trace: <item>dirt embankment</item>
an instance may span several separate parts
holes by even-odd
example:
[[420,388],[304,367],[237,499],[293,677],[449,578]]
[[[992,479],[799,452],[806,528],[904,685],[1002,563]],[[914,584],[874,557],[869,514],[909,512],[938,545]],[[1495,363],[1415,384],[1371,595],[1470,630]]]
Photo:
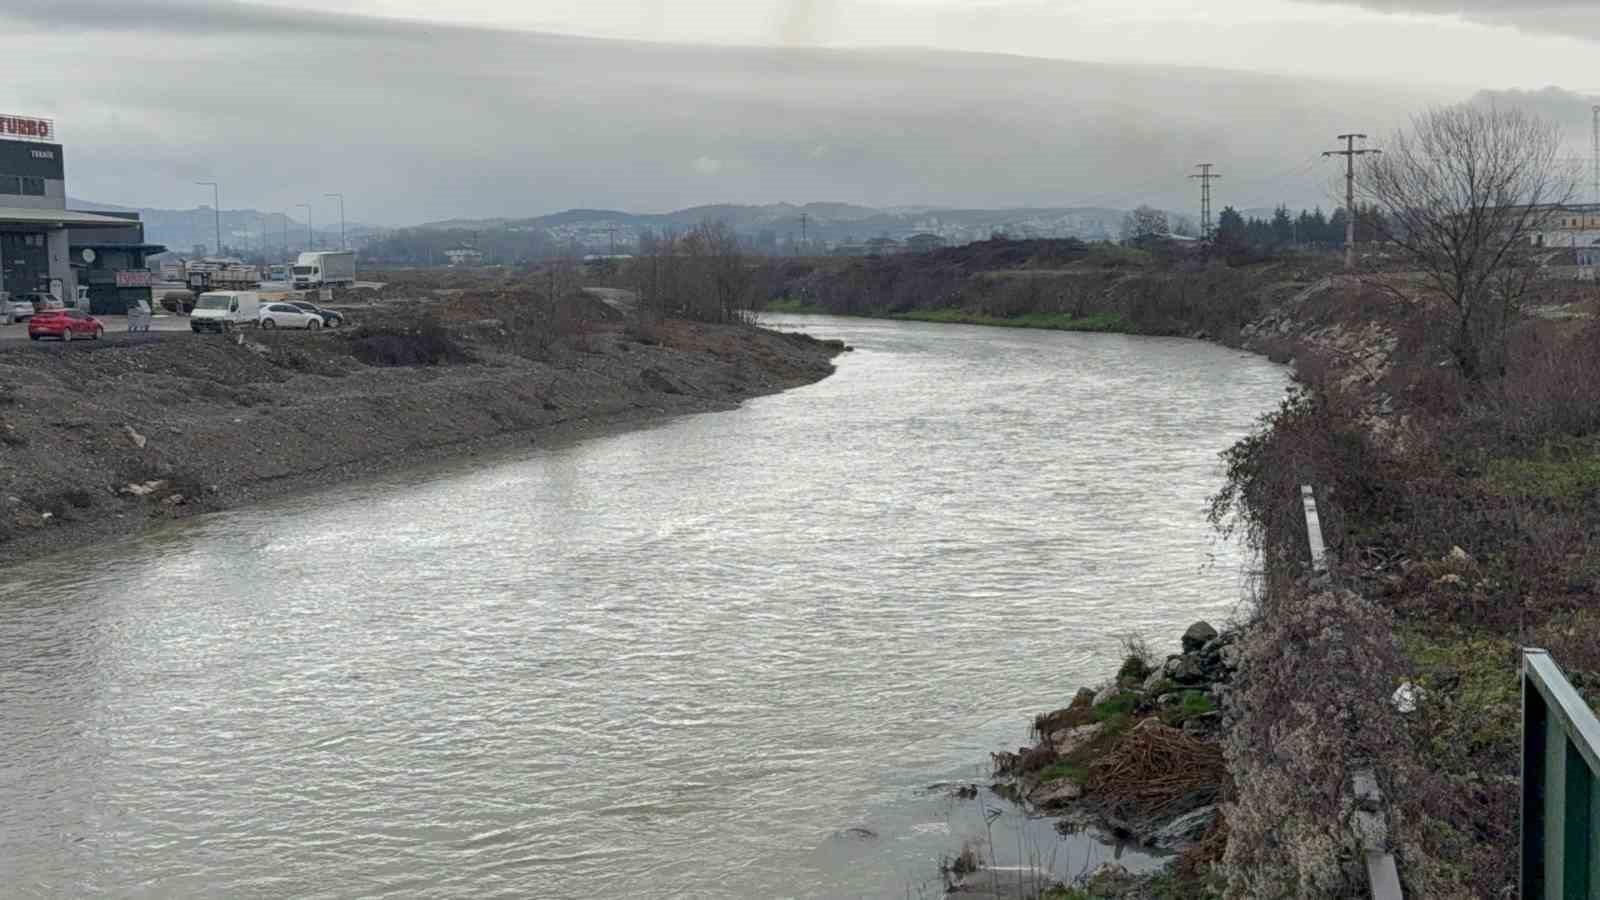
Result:
[[[152,520],[186,516],[502,443],[537,441],[646,418],[728,408],[746,399],[826,378],[842,344],[736,325],[622,322],[602,311],[577,309],[540,325],[537,340],[502,309],[442,307],[386,325],[317,334],[252,333],[240,344],[222,336],[67,345],[17,345],[0,349],[0,561],[11,562],[140,528]],[[375,307],[364,312],[369,323],[383,316]]]
[[[1241,530],[1261,549],[1262,577],[1225,655],[1227,687],[1209,691],[1222,720],[1212,739],[1225,760],[1216,823],[1176,865],[1154,878],[1078,886],[1085,897],[1346,897],[1367,892],[1363,831],[1354,827],[1353,774],[1372,770],[1385,798],[1386,835],[1408,897],[1502,897],[1515,893],[1519,779],[1519,646],[1545,646],[1592,705],[1600,704],[1600,634],[1593,611],[1600,596],[1600,437],[1600,409],[1589,396],[1600,377],[1600,325],[1595,287],[1553,280],[1542,285],[1506,334],[1505,372],[1477,383],[1466,379],[1452,360],[1455,308],[1419,289],[1402,273],[1382,282],[1279,265],[1238,273],[1208,273],[1186,285],[1182,274],[1152,272],[1118,276],[1094,301],[1131,311],[1154,299],[1182,326],[1294,365],[1301,389],[1223,457],[1225,476],[1212,513]],[[1103,725],[1119,713],[1115,691],[1039,720],[1040,745],[1003,762],[1027,801],[1045,809],[1117,798],[1094,779],[1118,758]],[[1332,575],[1310,573],[1300,485],[1315,488]],[[1206,311],[1184,302],[1232,280],[1248,291]],[[1179,769],[1153,766],[1128,787],[1136,796]],[[1132,709],[1164,706],[1145,689]]]

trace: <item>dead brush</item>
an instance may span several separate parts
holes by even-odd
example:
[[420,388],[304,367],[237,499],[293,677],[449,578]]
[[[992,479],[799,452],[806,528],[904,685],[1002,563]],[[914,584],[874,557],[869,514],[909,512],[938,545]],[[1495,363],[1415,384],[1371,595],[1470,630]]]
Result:
[[1117,743],[1111,752],[1091,765],[1090,782],[1108,812],[1120,816],[1153,817],[1178,813],[1214,802],[1222,793],[1227,774],[1222,753],[1219,748],[1151,720],[1147,720]]

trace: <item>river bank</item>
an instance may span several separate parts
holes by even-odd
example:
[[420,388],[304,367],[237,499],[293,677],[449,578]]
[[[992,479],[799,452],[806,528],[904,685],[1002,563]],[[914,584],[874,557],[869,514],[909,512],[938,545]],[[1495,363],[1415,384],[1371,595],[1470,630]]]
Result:
[[559,332],[535,337],[486,313],[484,297],[437,301],[399,313],[375,305],[357,313],[367,328],[317,334],[254,333],[238,344],[219,336],[62,346],[22,344],[0,350],[0,558],[8,562],[61,551],[137,530],[154,521],[190,516],[402,467],[529,442],[542,443],[672,416],[730,408],[749,398],[814,382],[828,375],[842,344],[744,326],[665,321],[643,325],[601,308],[580,307]]
[[[1370,767],[1387,800],[1388,840],[1408,896],[1491,897],[1515,889],[1519,777],[1518,646],[1545,646],[1592,705],[1600,699],[1600,644],[1591,611],[1600,591],[1600,555],[1589,538],[1600,525],[1593,510],[1600,491],[1600,414],[1581,388],[1600,377],[1594,294],[1580,285],[1548,280],[1532,296],[1507,334],[1505,374],[1479,384],[1463,379],[1451,357],[1452,309],[1400,275],[1382,280],[1318,272],[1290,260],[1235,271],[1129,271],[1107,280],[1076,314],[1117,314],[1292,363],[1301,386],[1251,436],[1223,453],[1223,480],[1210,510],[1217,527],[1244,536],[1263,561],[1258,585],[1241,608],[1229,691],[1216,700],[1222,721],[1217,738],[1232,796],[1220,805],[1220,839],[1200,842],[1207,855],[1155,878],[1080,883],[1062,897],[1268,896],[1341,897],[1366,890],[1361,834],[1353,827],[1352,772]],[[1332,579],[1310,578],[1300,486],[1314,488],[1332,563]],[[1237,283],[1245,292],[1209,307],[1179,304],[1156,316],[1162,297],[1201,296],[1220,283]],[[1102,746],[1062,771],[1087,772],[1116,751]],[[1049,275],[1061,287],[1079,276]],[[1024,800],[1041,786],[1023,782]],[[1047,302],[1074,302],[1065,291]]]

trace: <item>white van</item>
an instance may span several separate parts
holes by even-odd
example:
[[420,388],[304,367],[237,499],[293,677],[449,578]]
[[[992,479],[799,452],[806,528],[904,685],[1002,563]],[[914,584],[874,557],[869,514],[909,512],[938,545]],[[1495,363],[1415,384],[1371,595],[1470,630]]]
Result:
[[212,291],[200,294],[190,317],[192,331],[198,333],[205,331],[228,332],[244,326],[256,324],[260,305],[258,292],[248,291]]

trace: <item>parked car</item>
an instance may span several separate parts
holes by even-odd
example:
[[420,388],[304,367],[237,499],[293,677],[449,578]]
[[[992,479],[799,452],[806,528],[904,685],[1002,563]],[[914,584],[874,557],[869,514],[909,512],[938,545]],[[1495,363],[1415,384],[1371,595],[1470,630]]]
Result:
[[337,328],[342,326],[344,322],[341,314],[335,311],[319,307],[312,303],[301,301],[290,301],[289,304],[307,312],[313,313],[321,317],[323,323],[326,327]]
[[322,327],[323,321],[321,316],[313,312],[309,312],[289,303],[279,301],[262,307],[259,316],[259,324],[262,329],[292,328],[316,330]]
[[29,338],[36,341],[46,337],[59,338],[66,343],[80,337],[88,337],[98,341],[104,333],[104,325],[100,320],[80,310],[55,309],[36,312],[29,320],[28,330]]
[[17,295],[17,299],[27,303],[30,308],[29,316],[49,310],[60,310],[65,308],[65,304],[53,295],[47,292],[27,292]]
[[14,298],[8,292],[0,292],[0,323],[7,324],[11,322],[19,322],[28,318],[34,314],[34,309],[32,303],[20,295]]

